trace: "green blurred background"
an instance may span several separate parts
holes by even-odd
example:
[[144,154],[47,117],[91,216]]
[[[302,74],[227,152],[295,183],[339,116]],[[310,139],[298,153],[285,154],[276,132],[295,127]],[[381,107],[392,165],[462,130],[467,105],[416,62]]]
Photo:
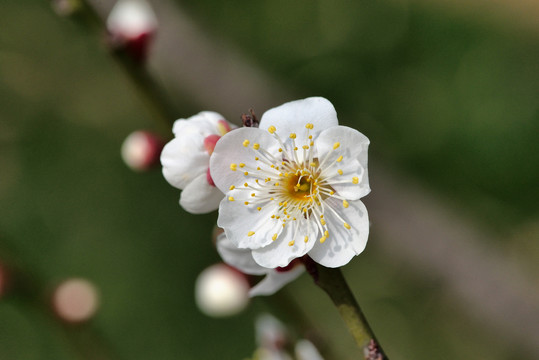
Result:
[[[178,207],[179,191],[168,185],[158,169],[140,175],[129,170],[121,161],[119,147],[130,132],[143,128],[170,137],[170,130],[157,122],[141,102],[124,71],[111,60],[100,35],[73,20],[56,16],[47,1],[2,0],[0,11],[0,260],[18,266],[33,281],[41,300],[59,280],[75,276],[90,279],[101,292],[101,306],[95,318],[85,326],[65,326],[52,316],[46,300],[30,301],[17,295],[0,298],[0,359],[80,359],[84,348],[101,347],[115,359],[240,359],[250,356],[256,347],[252,322],[259,313],[269,310],[290,324],[295,318],[282,307],[290,300],[326,334],[339,359],[356,359],[359,355],[333,307],[306,275],[288,286],[279,297],[254,299],[246,312],[232,318],[212,319],[199,312],[192,297],[195,279],[203,269],[219,260],[210,240],[216,214],[193,216]],[[176,2],[210,36],[241,50],[243,56],[300,98],[315,95],[325,96],[333,102],[343,123],[358,128],[371,139],[371,163],[379,163],[415,179],[445,205],[491,236],[487,246],[498,249],[532,278],[537,292],[539,223],[538,203],[539,197],[539,24],[529,14],[491,10],[493,15],[460,9],[470,4],[445,2],[445,7],[411,1],[218,1]],[[533,344],[515,343],[502,326],[492,328],[456,300],[442,281],[437,281],[400,261],[388,260],[373,231],[367,250],[344,269],[376,333],[392,359],[533,359]],[[170,94],[181,118],[208,108],[187,90]],[[240,114],[224,114],[233,122]]]

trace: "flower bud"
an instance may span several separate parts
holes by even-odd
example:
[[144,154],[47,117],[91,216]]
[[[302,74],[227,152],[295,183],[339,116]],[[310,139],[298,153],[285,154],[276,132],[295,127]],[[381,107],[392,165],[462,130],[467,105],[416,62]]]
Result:
[[97,290],[94,285],[85,279],[75,278],[71,278],[61,283],[55,290],[53,294],[52,301],[53,308],[57,315],[63,320],[70,323],[80,323],[88,320],[93,317],[99,306],[99,298]]
[[132,56],[134,60],[141,61],[145,60],[147,53],[149,42],[155,33],[157,28],[157,19],[153,10],[146,0],[119,0],[111,11],[107,20],[107,28],[110,33],[113,47],[120,50],[124,49]]
[[216,264],[204,270],[197,279],[195,287],[195,299],[198,306],[202,312],[209,316],[216,317],[232,316],[242,311],[247,305],[249,301],[249,284],[245,276],[238,271],[224,264]]
[[159,158],[164,145],[164,143],[161,138],[147,131],[135,131],[128,136],[124,141],[122,145],[121,152],[122,158],[128,167],[136,171],[145,171],[149,169],[153,166],[159,163]]

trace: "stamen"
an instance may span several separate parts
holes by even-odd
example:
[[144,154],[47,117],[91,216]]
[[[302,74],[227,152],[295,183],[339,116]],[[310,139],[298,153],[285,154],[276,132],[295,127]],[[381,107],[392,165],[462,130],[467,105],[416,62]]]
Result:
[[337,143],[334,143],[333,148],[334,150],[340,147],[340,143],[339,142],[335,142]]
[[344,208],[348,208],[349,207],[349,203],[345,200],[343,200],[343,206]]
[[344,227],[349,230],[351,229],[351,227],[348,223],[344,222],[346,223],[343,223]]
[[248,146],[250,143],[250,141],[246,139],[243,141],[243,146],[245,147],[249,147]]
[[352,180],[353,185],[354,184],[358,184],[359,180],[358,177],[353,177]]
[[230,190],[236,189],[235,188],[235,186],[233,185],[231,185],[229,189]]
[[237,169],[237,164],[233,163],[230,164],[230,168],[232,171],[236,171]]
[[268,128],[268,132],[271,134],[274,134],[275,130],[276,132],[276,127],[272,125]]
[[235,199],[231,196],[227,198],[229,199],[227,200],[231,201],[235,201]]
[[247,235],[248,237],[249,235],[249,237],[254,235],[256,233],[253,231],[249,231]]

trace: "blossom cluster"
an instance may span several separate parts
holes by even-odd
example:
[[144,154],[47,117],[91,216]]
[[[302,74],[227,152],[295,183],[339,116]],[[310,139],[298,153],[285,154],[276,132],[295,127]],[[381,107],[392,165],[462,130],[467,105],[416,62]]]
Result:
[[357,130],[339,125],[335,108],[326,98],[312,97],[290,102],[264,112],[258,127],[236,128],[216,112],[203,112],[188,119],[176,120],[173,129],[175,138],[166,145],[161,156],[164,176],[170,184],[182,190],[180,204],[187,211],[197,214],[220,209],[217,225],[225,231],[218,239],[217,248],[224,261],[247,274],[266,275],[265,279],[252,290],[251,295],[272,294],[285,283],[297,277],[303,269],[299,260],[307,256],[324,267],[341,267],[365,249],[369,231],[368,212],[360,199],[370,192],[367,167],[367,152],[369,140]]

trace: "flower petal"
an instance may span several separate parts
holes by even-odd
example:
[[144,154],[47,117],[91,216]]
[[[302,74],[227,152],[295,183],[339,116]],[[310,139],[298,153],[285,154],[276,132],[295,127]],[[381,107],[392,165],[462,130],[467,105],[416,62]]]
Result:
[[272,295],[282,288],[282,287],[291,282],[300,276],[304,272],[305,268],[301,265],[298,265],[287,271],[282,271],[270,270],[265,278],[253,287],[249,292],[249,296],[252,297],[262,295]]
[[367,242],[369,231],[369,223],[367,211],[363,203],[359,200],[349,202],[348,208],[344,208],[339,202],[333,199],[329,199],[325,202],[334,209],[338,214],[351,227],[348,229],[344,226],[342,221],[329,209],[324,213],[330,235],[324,243],[316,242],[315,246],[309,251],[308,255],[316,262],[324,266],[333,268],[345,265],[355,256],[361,253],[364,249]]
[[180,205],[187,211],[193,214],[201,214],[208,213],[217,209],[218,209],[220,201],[223,199],[224,195],[218,188],[209,184],[207,179],[206,172],[205,174],[200,175],[191,181],[183,190],[180,197]]
[[[263,151],[272,154],[278,154],[279,142],[267,132],[257,128],[240,128],[225,135],[217,142],[210,160],[210,170],[216,186],[226,193],[229,189],[231,185],[238,186],[247,181],[250,182],[254,181],[253,174],[249,171],[257,168],[261,163],[254,158],[260,157]],[[240,164],[246,165],[240,168]],[[244,175],[247,170],[248,175]]]
[[227,237],[239,248],[245,248],[254,249],[265,246],[273,242],[272,238],[275,234],[279,235],[282,230],[281,222],[275,218],[270,218],[274,211],[274,207],[270,206],[263,206],[259,212],[254,206],[244,204],[244,200],[248,197],[241,197],[248,193],[242,190],[235,190],[227,192],[227,197],[221,201],[219,211],[218,226],[224,229]]
[[182,139],[176,138],[167,143],[163,149],[161,155],[161,163],[163,167],[162,171],[165,178],[171,185],[180,189],[184,189],[193,179],[201,174],[206,172],[209,160],[209,156],[203,148],[203,138],[194,136],[188,139]]
[[[286,226],[276,240],[268,245],[252,251],[253,259],[259,264],[264,267],[270,268],[283,267],[287,266],[293,259],[304,256],[313,247],[316,241],[318,230],[315,226],[308,227],[306,220],[299,229],[295,235],[293,226]],[[308,236],[308,242],[304,241],[304,236]]]
[[266,130],[271,126],[276,127],[276,133],[283,139],[288,137],[290,133],[296,133],[299,138],[306,138],[305,134],[307,130],[304,126],[308,123],[313,124],[313,129],[309,132],[314,136],[323,130],[338,125],[337,115],[335,109],[329,100],[322,97],[311,97],[301,100],[292,101],[266,111],[261,118],[260,128]]
[[[319,156],[326,165],[334,164],[335,169],[339,168],[343,170],[342,179],[349,179],[350,182],[332,185],[338,194],[350,200],[356,200],[366,195],[370,192],[370,188],[368,179],[367,162],[368,147],[370,142],[368,138],[357,130],[344,126],[337,126],[325,130],[321,133],[316,141]],[[357,176],[357,184],[351,180]],[[336,162],[341,155],[343,157],[340,162]],[[335,144],[339,145],[335,150]]]
[[246,274],[257,275],[262,275],[268,273],[268,269],[262,267],[255,262],[252,256],[250,249],[240,249],[231,241],[226,236],[224,232],[217,237],[217,250],[224,262]]

